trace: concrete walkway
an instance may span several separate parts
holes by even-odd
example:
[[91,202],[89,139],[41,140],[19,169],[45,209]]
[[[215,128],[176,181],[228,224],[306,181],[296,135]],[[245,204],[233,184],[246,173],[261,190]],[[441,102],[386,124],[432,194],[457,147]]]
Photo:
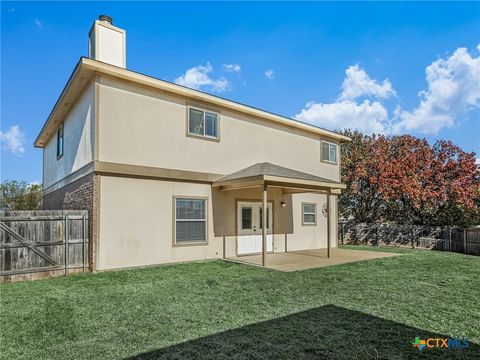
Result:
[[[327,249],[320,249],[297,251],[285,253],[273,253],[267,254],[266,263],[266,267],[272,269],[280,271],[288,272],[335,265],[373,259],[402,255],[397,253],[392,253],[373,251],[358,250],[333,248],[331,251],[331,257],[327,258]],[[261,266],[261,254],[255,255],[239,256],[227,259],[232,261],[244,263],[257,266]]]

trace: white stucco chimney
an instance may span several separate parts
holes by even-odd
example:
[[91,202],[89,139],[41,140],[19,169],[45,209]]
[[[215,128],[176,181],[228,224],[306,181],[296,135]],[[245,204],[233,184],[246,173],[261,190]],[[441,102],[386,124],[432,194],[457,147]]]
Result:
[[126,68],[126,31],[113,25],[112,18],[106,15],[100,15],[98,20],[95,21],[89,33],[89,57],[93,59],[121,67]]

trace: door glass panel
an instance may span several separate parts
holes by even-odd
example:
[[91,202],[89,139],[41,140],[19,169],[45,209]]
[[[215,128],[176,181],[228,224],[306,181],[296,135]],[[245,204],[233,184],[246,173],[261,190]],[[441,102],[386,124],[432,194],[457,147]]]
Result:
[[250,207],[242,207],[241,212],[242,216],[241,221],[241,228],[244,229],[251,229],[252,227],[252,208]]

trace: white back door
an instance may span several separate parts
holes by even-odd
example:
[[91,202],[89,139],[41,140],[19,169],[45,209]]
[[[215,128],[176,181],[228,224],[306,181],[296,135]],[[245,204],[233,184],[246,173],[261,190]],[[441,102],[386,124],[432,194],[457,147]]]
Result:
[[[262,252],[262,206],[261,202],[253,202],[239,201],[237,211],[237,255],[253,254]],[[270,252],[273,250],[273,237],[272,233],[273,221],[273,210],[272,203],[268,202],[267,219],[267,251]]]

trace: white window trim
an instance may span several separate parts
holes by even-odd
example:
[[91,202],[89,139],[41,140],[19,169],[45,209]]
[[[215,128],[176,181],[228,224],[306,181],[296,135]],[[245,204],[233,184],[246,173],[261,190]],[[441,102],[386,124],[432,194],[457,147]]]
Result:
[[[316,226],[317,224],[317,203],[303,202],[301,203],[302,209],[302,225],[305,226]],[[313,205],[314,207],[314,212],[305,212],[304,205]],[[305,215],[314,215],[314,222],[305,222]]]
[[[173,196],[173,236],[172,243],[173,247],[190,246],[203,246],[208,245],[209,241],[208,236],[208,197],[188,196]],[[188,242],[186,241],[177,243],[176,236],[176,227],[177,221],[201,221],[205,222],[205,241],[194,241]],[[204,200],[205,204],[205,219],[176,219],[176,209],[177,211],[176,204],[177,200]]]
[[[187,108],[187,118],[186,131],[188,136],[215,141],[220,141],[220,113],[216,111],[212,110],[189,105]],[[190,109],[192,109],[203,112],[203,118],[202,116],[204,126],[203,127],[203,134],[191,133],[190,130]],[[210,136],[205,134],[205,128],[206,130],[205,121],[205,114],[208,113],[216,115],[216,120],[217,136]]]
[[[336,143],[325,141],[322,140],[321,143],[320,152],[321,150],[321,161],[327,163],[333,164],[337,164],[338,160],[338,146]],[[329,150],[330,152],[330,147],[331,145],[335,146],[336,152],[335,150],[336,156],[335,161],[327,160],[326,161],[323,157],[323,143],[328,144],[329,146]]]

